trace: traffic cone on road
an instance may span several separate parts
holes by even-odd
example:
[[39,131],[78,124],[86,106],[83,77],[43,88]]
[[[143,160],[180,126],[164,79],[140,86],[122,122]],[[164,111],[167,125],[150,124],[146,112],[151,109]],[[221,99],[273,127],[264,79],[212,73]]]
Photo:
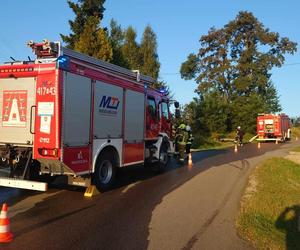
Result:
[[261,143],[259,141],[257,146],[259,150],[261,147]]
[[10,231],[10,222],[7,214],[8,208],[8,206],[5,202],[2,207],[2,209],[0,215],[0,243],[7,243],[12,241],[13,240],[13,236],[11,232]]
[[235,145],[234,152],[237,153],[238,152],[238,148],[236,143]]
[[193,154],[189,153],[188,160],[188,165],[190,168],[193,164],[192,159],[192,155]]

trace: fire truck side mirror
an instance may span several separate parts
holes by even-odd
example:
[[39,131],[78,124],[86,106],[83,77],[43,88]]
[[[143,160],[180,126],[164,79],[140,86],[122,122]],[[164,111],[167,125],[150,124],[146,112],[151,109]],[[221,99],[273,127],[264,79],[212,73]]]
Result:
[[174,103],[175,109],[175,118],[178,119],[181,117],[179,106],[179,102],[175,101]]
[[180,111],[177,107],[175,110],[175,118],[178,119],[181,117]]

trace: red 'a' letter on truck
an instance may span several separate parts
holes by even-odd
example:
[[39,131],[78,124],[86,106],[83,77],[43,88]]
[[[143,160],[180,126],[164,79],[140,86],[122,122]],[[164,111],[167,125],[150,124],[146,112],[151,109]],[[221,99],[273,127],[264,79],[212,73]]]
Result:
[[50,42],[45,40],[41,43],[28,42],[36,55],[36,59],[32,61],[16,61],[4,63],[0,68],[0,186],[5,186],[41,190],[47,190],[47,183],[36,180],[41,180],[43,176],[50,177],[60,175],[67,175],[69,184],[87,186],[92,183],[96,185],[99,190],[106,190],[112,186],[117,168],[138,164],[156,165],[159,169],[164,169],[168,163],[169,155],[173,153],[174,149],[171,139],[171,115],[169,111],[170,102],[167,94],[149,87],[155,82],[152,78],[124,68],[87,56],[63,47],[57,42]]

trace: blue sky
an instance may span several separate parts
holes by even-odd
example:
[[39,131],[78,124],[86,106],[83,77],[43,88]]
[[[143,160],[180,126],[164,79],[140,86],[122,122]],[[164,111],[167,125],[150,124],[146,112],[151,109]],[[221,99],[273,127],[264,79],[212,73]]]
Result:
[[[300,0],[287,0],[283,1],[277,0],[225,0],[206,1],[192,0],[188,1],[168,0],[128,0],[124,1],[118,0],[106,0],[103,25],[108,26],[110,19],[115,18],[124,29],[130,24],[137,30],[139,40],[146,25],[150,24],[157,35],[159,59],[161,63],[161,78],[168,82],[175,98],[183,104],[187,103],[192,100],[196,86],[194,82],[181,80],[179,73],[180,66],[190,52],[196,52],[199,48],[199,39],[201,35],[206,34],[210,27],[214,26],[219,28],[235,17],[239,11],[244,10],[250,11],[267,27],[272,31],[279,32],[280,36],[285,36],[300,44]],[[9,56],[19,59],[25,59],[28,55],[32,56],[31,51],[25,46],[28,39],[37,41],[47,38],[51,40],[60,40],[59,33],[68,34],[69,30],[68,20],[73,19],[73,15],[65,0],[55,0],[47,1],[29,0],[25,1],[15,0],[1,2],[0,19],[0,63],[9,60]],[[287,56],[286,65],[281,68],[273,70],[272,79],[278,90],[283,111],[292,116],[300,115],[299,101],[300,93],[300,50],[293,56]]]

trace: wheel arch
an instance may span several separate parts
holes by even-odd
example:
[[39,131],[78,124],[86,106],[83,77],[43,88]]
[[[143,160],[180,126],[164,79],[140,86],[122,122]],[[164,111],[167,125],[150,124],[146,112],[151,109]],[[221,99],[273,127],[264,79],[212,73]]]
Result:
[[93,162],[93,171],[92,171],[94,174],[96,166],[99,160],[104,153],[109,153],[113,154],[116,161],[116,167],[120,167],[121,166],[120,157],[119,153],[116,147],[112,145],[109,145],[105,146],[100,150],[99,151]]
[[158,136],[158,140],[154,144],[157,148],[158,149],[156,153],[155,152],[155,157],[158,158],[159,158],[159,152],[162,144],[166,143],[168,146],[168,151],[173,148],[172,147],[171,142],[169,136],[165,133],[160,133]]

